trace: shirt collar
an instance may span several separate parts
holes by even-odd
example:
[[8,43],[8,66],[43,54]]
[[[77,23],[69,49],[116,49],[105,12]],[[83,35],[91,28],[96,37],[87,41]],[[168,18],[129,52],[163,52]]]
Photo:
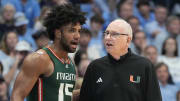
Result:
[[127,53],[124,55],[120,56],[120,59],[118,60],[115,59],[112,55],[108,53],[108,58],[111,60],[109,61],[115,62],[119,62],[124,61],[127,57],[131,55],[132,53],[130,48],[128,48],[128,53]]

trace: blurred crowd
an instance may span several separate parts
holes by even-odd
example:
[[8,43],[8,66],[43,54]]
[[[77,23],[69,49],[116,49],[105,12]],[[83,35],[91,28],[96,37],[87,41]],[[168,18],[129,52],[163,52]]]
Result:
[[[77,52],[69,54],[76,66],[78,74],[77,84],[77,88],[81,87],[82,80],[87,68],[88,64],[95,59],[105,56],[107,54],[103,42],[103,33],[105,29],[110,22],[115,19],[120,18],[124,19],[129,22],[132,27],[133,31],[133,41],[130,47],[132,51],[136,54],[141,56],[146,57],[151,61],[154,66],[154,70],[156,71],[159,82],[162,95],[163,101],[180,101],[180,0],[69,0],[69,2],[72,2],[74,6],[86,13],[87,20],[80,33],[81,35],[80,42]],[[47,45],[50,45],[52,42],[48,37],[46,29],[43,25],[44,19],[50,11],[51,7],[62,3],[68,0],[0,0],[0,69],[0,101],[10,101],[9,97],[12,91],[14,82],[17,75],[21,67],[23,61],[26,56],[31,53]]]

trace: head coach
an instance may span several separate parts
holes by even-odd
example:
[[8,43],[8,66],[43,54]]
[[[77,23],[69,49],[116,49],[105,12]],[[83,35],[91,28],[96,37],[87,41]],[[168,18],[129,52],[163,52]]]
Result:
[[108,55],[99,59],[95,60],[91,62],[87,69],[81,89],[80,96],[80,101],[162,101],[159,86],[152,63],[150,61],[143,57],[136,55],[131,52],[130,48],[128,48],[132,40],[132,29],[130,25],[125,21],[122,19],[118,19],[111,22],[104,33],[104,41],[105,47],[108,53]]

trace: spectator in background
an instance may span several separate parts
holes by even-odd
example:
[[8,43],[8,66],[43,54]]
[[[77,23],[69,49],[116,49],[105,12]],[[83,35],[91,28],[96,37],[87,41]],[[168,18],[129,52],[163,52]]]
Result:
[[[92,11],[93,15],[97,15],[102,17],[104,21],[103,22],[103,28],[102,29],[104,30],[110,22],[112,19],[113,21],[113,16],[110,15],[109,7],[105,8],[106,5],[105,4],[103,1],[104,0],[94,0],[94,2],[92,4]],[[104,7],[102,7],[103,5],[104,5]]]
[[74,62],[77,68],[78,69],[80,62],[82,59],[83,56],[84,58],[87,54],[86,51],[80,50],[78,50],[75,55],[74,58]]
[[92,35],[92,36],[88,46],[88,54],[89,58],[93,60],[94,59],[104,56],[106,54],[103,43],[103,33],[102,28],[104,21],[104,20],[101,16],[97,15],[96,15],[92,17],[91,20],[90,24],[91,26],[91,30],[90,28]]
[[126,0],[121,0],[117,5],[117,15],[121,18],[125,20],[126,20],[133,15],[133,6],[128,3],[126,3]]
[[93,2],[93,0],[68,0],[72,3],[89,3]]
[[[90,28],[90,22],[92,21],[90,21],[93,16],[96,15],[100,16],[104,19],[103,28],[103,29],[106,28],[107,24],[113,19],[114,19],[115,16],[110,14],[114,12],[110,12],[109,8],[107,4],[108,1],[102,0],[83,0],[84,1],[92,1],[94,2],[85,3],[81,3],[80,6],[81,11],[86,12],[87,24],[86,26],[85,24],[85,27]],[[77,0],[73,0],[76,1],[79,1]],[[74,1],[72,0],[70,0],[70,1]],[[82,0],[80,0],[81,2]]]
[[151,61],[153,65],[156,65],[158,60],[158,55],[157,48],[155,46],[149,45],[147,46],[145,47],[147,48],[145,48],[143,53],[145,57],[146,57]]
[[2,58],[6,58],[7,56],[1,49],[0,52],[0,61],[4,59]]
[[164,5],[169,9],[170,12],[172,12],[172,9],[174,5],[177,1],[180,1],[178,0],[152,0],[155,5],[161,5],[159,4]]
[[131,25],[133,32],[136,32],[142,30],[142,26],[141,28],[139,20],[137,17],[133,16],[132,16],[127,19],[127,20],[130,25]]
[[18,11],[15,15],[15,24],[18,35],[18,37],[19,41],[24,40],[26,41],[32,46],[33,50],[36,50],[37,47],[35,42],[33,38],[32,39],[32,34],[35,32],[31,31],[33,30],[27,27],[27,26],[29,22],[28,19],[27,20],[23,13],[19,12]]
[[[92,7],[92,3],[82,4],[80,5],[80,9],[82,12],[86,12],[87,14],[85,15],[88,21],[87,21],[88,25],[89,25],[91,17],[94,15],[93,9],[92,8],[94,8]],[[89,27],[89,26],[88,27]]]
[[135,32],[133,36],[133,44],[132,42],[130,46],[133,52],[138,55],[143,55],[143,52],[146,46],[148,45],[145,33],[142,31],[137,31],[139,32]]
[[0,51],[1,55],[0,53],[0,59],[3,65],[4,69],[3,75],[7,73],[9,70],[11,65],[13,64],[15,56],[16,56],[16,52],[15,47],[18,42],[18,37],[16,32],[14,31],[9,31],[8,33],[7,31],[5,35],[4,35],[0,45],[1,46],[0,49],[1,53]]
[[11,67],[11,68],[7,74],[5,74],[5,76],[7,84],[10,84],[10,91],[12,91],[13,87],[16,77],[19,72],[24,59],[25,59],[26,56],[31,52],[32,52],[32,48],[31,48],[30,44],[25,41],[19,41],[16,46],[15,48],[17,52],[15,59]]
[[78,74],[82,77],[84,77],[86,71],[89,64],[90,64],[90,60],[86,57],[82,57],[82,59],[79,65],[79,73],[81,74]]
[[166,64],[162,63],[158,63],[155,67],[156,74],[160,84],[160,88],[162,96],[162,101],[176,101],[176,94],[178,90],[178,87],[175,85],[174,84],[170,76],[169,69],[168,71],[168,66]]
[[163,44],[162,51],[162,57],[161,55],[158,59],[159,62],[163,62],[167,64],[169,68],[169,69],[174,81],[176,82],[180,82],[180,67],[179,69],[180,65],[180,58],[178,56],[178,47],[176,39],[172,38],[174,37],[170,37],[166,39]]
[[13,0],[0,0],[0,7],[3,7],[8,4],[11,4],[15,1]]
[[179,90],[176,95],[176,101],[180,101],[180,90]]
[[[117,5],[118,1],[119,0],[94,0],[97,1],[104,1],[105,4],[106,2],[106,9],[104,9],[105,12],[108,11],[110,19],[110,21],[111,21],[117,18],[117,7],[114,5]],[[99,4],[101,5],[103,3],[100,2]],[[104,6],[104,5],[103,4],[103,6]],[[107,11],[107,9],[108,9],[108,10]]]
[[33,28],[34,24],[37,20],[40,15],[40,7],[37,1],[38,0],[16,0],[14,1],[14,5],[15,7],[17,12],[21,12],[25,14],[26,18],[29,20],[28,27]]
[[4,36],[0,46],[2,47],[0,48],[3,53],[4,54],[5,54],[4,56],[0,54],[0,59],[2,63],[4,68],[3,75],[7,74],[10,69],[11,66],[14,62],[16,55],[17,52],[16,52],[15,48],[18,42],[18,36],[16,32],[17,31],[11,31],[7,32]]
[[90,30],[92,33],[92,38],[97,38],[98,40],[102,40],[103,35],[102,31],[102,27],[104,23],[104,18],[103,20],[102,16],[98,15],[94,15],[91,19],[90,26]]
[[[52,6],[50,7],[54,6],[59,5],[63,3],[67,3],[68,2],[72,0],[70,0],[38,0],[41,7],[41,8],[45,6]],[[74,1],[73,4],[76,3],[77,0],[73,0],[71,1]]]
[[139,12],[134,15],[137,16],[139,20],[142,27],[144,28],[146,24],[155,20],[154,12],[153,14],[151,11],[150,5],[148,1],[139,1],[137,5],[137,7],[139,11]]
[[138,14],[138,9],[136,5],[137,5],[137,3],[141,0],[123,0],[127,2],[126,3],[130,4],[131,6],[132,4],[133,10],[133,14],[134,16],[137,12]]
[[180,1],[179,0],[175,0],[175,2],[173,6],[172,13],[172,14],[179,15],[180,17],[180,9],[179,11],[180,7]]
[[91,39],[92,35],[92,32],[91,34],[90,30],[83,28],[82,27],[80,34],[79,46],[79,50],[82,50],[87,52],[88,45]]
[[0,72],[1,76],[3,73],[3,69],[4,69],[2,64],[0,60]]
[[175,38],[177,41],[178,45],[177,49],[178,47],[178,56],[180,56],[180,28],[179,30],[180,26],[180,19],[176,16],[172,16],[168,17],[166,26],[167,28],[167,32],[165,33],[160,33],[156,36],[155,41],[155,46],[157,47],[159,55],[160,53],[161,55],[161,51],[162,49],[163,43],[169,36]]
[[82,50],[78,50],[75,55],[74,60],[75,64],[77,68],[79,78],[80,77],[84,77],[84,75],[86,71],[87,67],[90,62],[90,60],[89,60],[87,52]]
[[[76,90],[80,91],[82,85],[83,79],[84,76],[88,66],[90,62],[90,61],[86,52],[82,50],[78,50],[75,55],[75,56],[74,60],[77,68],[78,74],[78,79],[77,77],[76,82],[75,89],[77,89],[73,91],[78,91]],[[74,93],[73,97],[73,101],[79,101],[79,93]],[[77,99],[74,99],[75,98]]]
[[46,6],[44,6],[41,11],[41,13],[36,22],[35,23],[34,28],[33,28],[36,32],[38,30],[45,29],[45,27],[43,25],[44,19],[48,14],[50,11],[50,7]]
[[34,39],[39,50],[40,49],[44,47],[44,46],[49,45],[47,44],[51,41],[50,40],[48,36],[48,33],[44,30],[40,30],[38,31],[31,36],[34,38]]
[[2,37],[5,33],[6,32],[10,30],[16,29],[15,28],[14,23],[14,19],[15,9],[13,5],[12,4],[9,4],[5,5],[2,9],[2,19],[0,21],[0,39],[1,41]]
[[70,0],[50,0],[52,1],[54,5],[51,6],[54,6],[64,4],[68,2]]
[[153,43],[156,36],[160,33],[164,33],[168,30],[166,30],[166,26],[165,26],[168,13],[168,10],[165,6],[161,5],[157,5],[155,9],[155,14],[156,20],[153,21],[146,24],[145,27],[145,31],[148,39],[151,40],[152,45],[153,44],[155,43]]
[[98,15],[102,17],[104,20],[103,12],[104,14],[104,12],[97,3],[93,2],[95,3],[92,3],[92,10],[94,14],[94,15]]
[[8,88],[5,80],[3,76],[0,74],[0,101],[10,101],[8,93]]
[[[0,49],[3,53],[4,51],[4,55],[5,54],[8,56],[13,58],[15,55],[16,54],[15,47],[18,42],[18,36],[16,32],[14,31],[9,31],[8,33],[7,31],[5,35],[4,35],[0,45],[1,46]],[[6,58],[0,57],[4,59]]]

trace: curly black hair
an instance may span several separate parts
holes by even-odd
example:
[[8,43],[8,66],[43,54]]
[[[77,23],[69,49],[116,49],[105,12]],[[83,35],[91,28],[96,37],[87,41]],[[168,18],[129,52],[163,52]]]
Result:
[[69,4],[60,5],[56,6],[55,7],[51,9],[51,11],[48,15],[44,20],[44,26],[45,26],[48,33],[49,38],[52,40],[54,40],[54,33],[55,29],[58,29],[68,24],[75,24],[79,22],[81,25],[84,24],[86,19],[84,15],[86,14],[82,12],[77,8],[73,6],[73,5],[69,3]]

